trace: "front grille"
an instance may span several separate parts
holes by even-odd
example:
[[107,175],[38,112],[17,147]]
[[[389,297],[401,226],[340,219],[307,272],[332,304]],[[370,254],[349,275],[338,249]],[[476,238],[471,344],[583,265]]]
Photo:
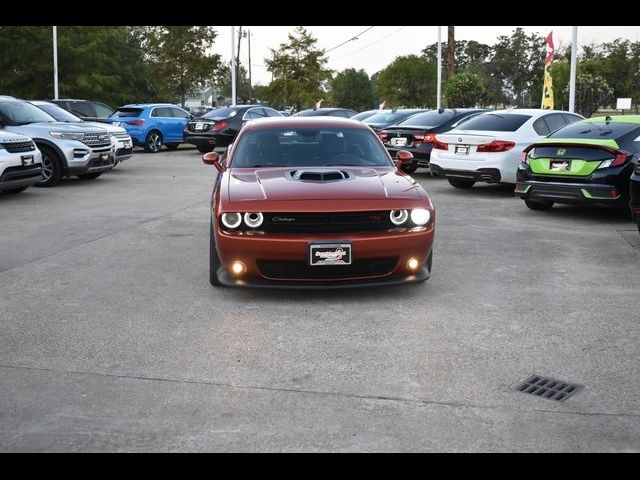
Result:
[[37,181],[41,176],[42,172],[41,165],[35,166],[19,166],[7,167],[0,178],[0,182],[6,182],[18,180],[22,180],[26,179],[33,178]]
[[390,222],[389,211],[370,211],[368,212],[311,213],[264,213],[264,224],[258,229],[270,233],[305,233],[324,232],[328,233],[337,232],[352,232],[385,230],[396,227]]
[[1,144],[4,149],[11,153],[15,153],[33,151],[35,150],[35,145],[33,141],[29,140],[27,141],[17,142],[13,142],[5,143]]
[[111,156],[110,155],[107,159],[97,158],[90,160],[87,165],[87,168],[91,168],[102,167],[113,165],[113,160]]
[[105,132],[103,133],[99,133],[85,133],[84,137],[82,141],[85,145],[92,147],[100,147],[109,146],[111,143],[109,134]]
[[257,260],[257,265],[262,275],[269,278],[276,279],[319,280],[348,279],[352,278],[377,277],[388,275],[393,271],[398,262],[398,257],[387,257],[362,260],[354,260],[351,265],[338,265],[310,266],[306,262],[302,261]]
[[128,139],[130,135],[125,132],[116,132],[111,134],[113,135],[113,136],[120,139]]

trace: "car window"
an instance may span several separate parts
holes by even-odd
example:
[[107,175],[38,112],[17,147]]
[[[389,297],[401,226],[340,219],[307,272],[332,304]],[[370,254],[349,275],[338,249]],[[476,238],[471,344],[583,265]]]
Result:
[[543,116],[534,122],[532,126],[534,130],[537,134],[542,136],[546,136],[550,134],[550,130],[548,125]]
[[164,118],[172,116],[170,108],[166,107],[158,107],[153,110],[151,117],[164,117]]
[[30,103],[21,101],[12,101],[10,102],[0,102],[0,114],[6,118],[15,125],[24,125],[37,122],[51,122],[56,120],[53,117],[43,111]]
[[142,113],[143,109],[139,108],[123,107],[117,109],[117,111],[113,113],[112,118],[133,117],[138,117]]
[[390,111],[378,113],[364,120],[365,124],[382,123],[391,124],[405,119],[411,115],[419,112],[418,110],[414,111],[408,111],[396,111],[394,112]]
[[466,122],[471,119],[474,118],[484,112],[477,112],[479,113],[474,113],[463,117],[455,122],[456,123],[451,124],[451,129],[455,129],[456,128],[465,122]]
[[477,130],[515,132],[526,122],[531,118],[531,115],[503,113],[484,113],[464,123],[462,128],[465,130]]
[[170,110],[172,114],[171,116],[178,118],[190,118],[190,114],[178,108],[172,107]]
[[441,110],[443,111],[435,110],[417,114],[399,123],[399,125],[407,125],[424,126],[435,127],[443,124],[455,118],[455,113],[450,110]]
[[250,120],[264,118],[266,117],[266,114],[262,108],[252,108],[245,113],[243,117],[244,120]]
[[550,135],[551,138],[571,138],[602,139],[607,140],[619,138],[630,133],[634,130],[639,128],[637,124],[630,123],[614,122],[608,123],[604,122],[592,122],[585,120],[568,125]]
[[563,127],[567,124],[561,114],[550,114],[543,117],[547,124],[549,128],[550,133],[558,130]]
[[218,120],[232,117],[236,115],[238,111],[236,108],[222,107],[221,108],[217,108],[210,111],[203,115],[202,117],[214,120]]
[[96,113],[96,117],[102,118],[106,118],[110,116],[113,112],[113,110],[105,105],[100,103],[94,103],[94,105]]
[[584,118],[578,115],[576,115],[568,113],[563,113],[562,116],[564,117],[566,124],[570,124],[584,119]]
[[70,102],[70,111],[75,114],[80,116],[89,117],[94,117],[95,113],[92,106],[89,102]]
[[53,117],[58,121],[65,122],[78,122],[83,120],[57,105],[53,104],[45,103],[47,104],[36,104],[36,106],[47,113]]
[[275,110],[268,108],[263,108],[263,109],[267,116],[272,117],[282,117],[283,115],[279,112]]

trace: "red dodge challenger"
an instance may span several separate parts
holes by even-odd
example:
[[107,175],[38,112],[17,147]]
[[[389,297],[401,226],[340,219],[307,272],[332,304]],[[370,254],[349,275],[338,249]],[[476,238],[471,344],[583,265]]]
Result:
[[219,172],[213,192],[211,206],[210,279],[212,285],[283,288],[335,288],[420,282],[430,278],[435,216],[434,207],[424,189],[414,180],[399,169],[401,164],[413,160],[409,152],[398,152],[396,165],[379,139],[369,127],[359,122],[340,118],[317,117],[266,118],[248,122],[231,145],[223,162],[214,151],[203,156],[204,163],[215,166]]

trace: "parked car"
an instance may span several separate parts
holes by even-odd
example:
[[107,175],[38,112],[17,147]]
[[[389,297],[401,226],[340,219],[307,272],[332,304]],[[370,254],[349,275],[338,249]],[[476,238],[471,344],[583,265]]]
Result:
[[399,150],[408,150],[414,155],[414,162],[404,166],[404,172],[413,173],[419,167],[428,168],[431,153],[436,134],[443,133],[458,127],[464,121],[474,116],[487,111],[486,109],[442,109],[423,112],[411,116],[407,119],[385,128],[377,133],[393,159]]
[[312,109],[302,110],[292,115],[296,117],[321,116],[329,116],[346,118],[350,118],[358,112],[350,109],[338,108],[319,108],[317,109]]
[[[336,118],[271,118],[248,123],[241,130],[223,167],[217,152],[205,153],[203,161],[216,167],[220,173],[213,189],[210,240],[210,284],[244,287],[320,288],[356,287],[377,284],[403,284],[427,280],[431,273],[435,210],[424,189],[409,176],[399,171],[373,131],[359,122]],[[398,153],[398,164],[411,160],[411,153]]]
[[102,127],[71,125],[57,121],[44,111],[24,100],[0,98],[0,127],[3,131],[31,137],[42,154],[42,179],[36,186],[49,187],[58,183],[62,177],[75,176],[82,179],[94,179],[114,166],[114,147],[109,133]]
[[378,131],[405,120],[416,114],[428,111],[428,109],[398,109],[394,110],[384,110],[379,112],[364,120],[363,122],[369,126],[375,131]]
[[456,188],[470,188],[477,182],[515,184],[520,157],[524,149],[541,138],[569,124],[584,118],[580,115],[561,111],[534,109],[511,109],[483,113],[462,123],[459,128],[443,134],[437,134],[431,154],[430,167],[432,173],[443,176]]
[[375,110],[369,110],[358,113],[350,118],[353,120],[362,121],[372,116],[381,112],[380,108]]
[[142,146],[146,152],[153,153],[159,152],[164,144],[170,150],[178,148],[179,144],[184,142],[184,129],[191,116],[188,112],[172,104],[130,104],[119,107],[107,120],[110,124],[124,128],[132,139],[134,145]]
[[0,131],[0,192],[13,194],[22,192],[32,185],[34,185],[40,181],[42,177],[42,156],[32,139],[26,136],[13,133],[9,133]]
[[82,126],[97,126],[104,129],[109,132],[115,145],[114,146],[115,152],[114,167],[119,163],[128,159],[133,155],[133,146],[131,137],[128,135],[124,128],[115,126],[107,123],[103,123],[83,121],[78,117],[56,105],[50,102],[34,100],[30,102],[53,117],[56,121],[71,124]]
[[[617,116],[613,117],[595,117],[566,126],[525,149],[517,174],[516,195],[524,200],[527,206],[534,210],[547,210],[556,203],[565,204],[607,205],[627,209],[630,201],[630,178],[637,165],[640,154],[640,116]],[[631,210],[635,215],[640,200],[636,195],[631,200]]]
[[638,225],[638,229],[640,233],[640,162],[636,162],[633,174],[632,173],[630,184],[630,207],[632,215],[633,221]]
[[104,103],[95,101],[72,99],[54,99],[49,101],[55,104],[84,120],[89,121],[106,123],[108,117],[114,113],[114,108]]
[[211,111],[201,117],[189,121],[184,131],[185,142],[193,144],[203,153],[209,152],[217,148],[223,148],[231,144],[242,127],[247,121],[257,119],[269,117],[282,117],[281,113],[271,108],[260,105],[239,105],[241,106],[223,107]]

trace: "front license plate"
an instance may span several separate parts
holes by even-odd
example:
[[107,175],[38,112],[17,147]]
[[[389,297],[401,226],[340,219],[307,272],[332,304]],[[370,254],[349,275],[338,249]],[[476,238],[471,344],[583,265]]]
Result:
[[394,146],[398,147],[402,147],[407,145],[407,139],[403,137],[398,137],[394,138],[391,138],[390,141],[391,145]]
[[26,155],[28,156],[23,156],[21,157],[23,166],[33,166],[34,164],[34,156],[32,155]]
[[553,171],[569,171],[570,169],[570,161],[564,160],[551,160],[550,163],[550,170]]
[[102,153],[100,158],[101,158],[102,161],[108,161],[110,157],[111,156],[107,153]]
[[202,123],[196,123],[195,126],[195,130],[203,130],[204,126],[204,124]]
[[469,146],[463,145],[456,145],[454,150],[455,154],[467,155],[469,152]]
[[323,244],[310,244],[309,250],[310,260],[310,265],[313,266],[336,265],[350,265],[352,262],[352,258],[351,243],[325,243]]
[[124,143],[124,147],[127,148],[131,148],[132,146],[132,142],[130,141],[125,141]]

